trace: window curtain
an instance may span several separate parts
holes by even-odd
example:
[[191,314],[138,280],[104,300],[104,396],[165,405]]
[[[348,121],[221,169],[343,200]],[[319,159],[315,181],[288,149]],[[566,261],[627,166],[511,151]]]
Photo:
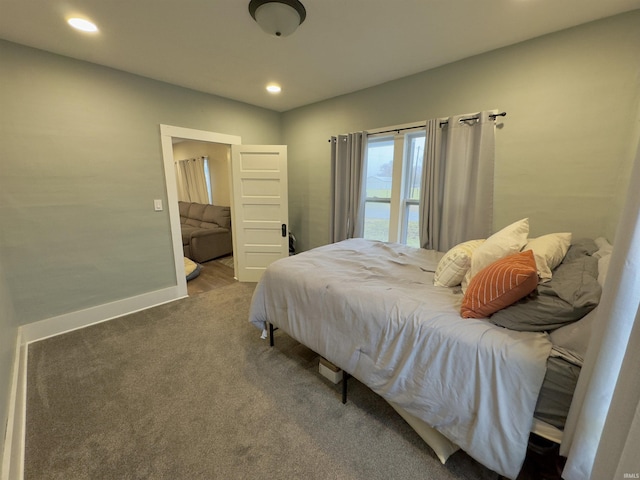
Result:
[[205,204],[210,203],[205,172],[205,165],[206,157],[199,157],[175,162],[177,187],[178,193],[178,200],[188,202],[193,202]]
[[362,132],[331,137],[331,150],[332,204],[330,234],[330,239],[332,243],[351,238],[363,236],[364,227],[364,199],[363,194],[364,164],[364,157],[366,150],[366,135]]
[[590,341],[569,414],[561,447],[561,454],[567,456],[567,462],[562,476],[566,480],[590,480],[624,478],[624,474],[636,475],[640,474],[640,462],[638,458],[638,447],[640,440],[640,376],[637,371],[640,364],[640,190],[635,186],[640,185],[640,147],[629,184],[629,191],[625,207],[617,229],[611,260]]
[[498,111],[483,112],[429,120],[426,127],[425,154],[419,210],[419,225],[420,244],[423,248],[445,251],[463,241],[480,238],[486,238],[492,233],[493,221],[493,200],[495,141],[495,119],[489,115]]

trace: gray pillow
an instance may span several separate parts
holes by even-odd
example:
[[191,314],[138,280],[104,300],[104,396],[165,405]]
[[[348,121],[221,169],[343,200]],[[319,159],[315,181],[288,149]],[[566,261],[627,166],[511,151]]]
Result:
[[563,261],[553,272],[553,277],[549,282],[538,285],[537,291],[512,305],[493,314],[490,319],[493,323],[513,330],[526,331],[549,331],[578,320],[583,317],[597,306],[601,293],[601,287],[597,280],[598,274],[598,259],[591,256],[598,249],[593,240],[581,240],[570,247]]

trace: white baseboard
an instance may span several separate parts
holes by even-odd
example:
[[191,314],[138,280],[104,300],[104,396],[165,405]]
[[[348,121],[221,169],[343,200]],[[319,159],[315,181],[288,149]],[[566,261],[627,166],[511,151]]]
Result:
[[175,286],[101,305],[35,322],[22,326],[22,341],[26,344],[85,327],[159,305],[183,298],[179,293],[179,287]]
[[5,441],[3,450],[1,480],[22,480],[23,476],[24,456],[24,449],[26,409],[26,373],[27,349],[22,340],[20,328],[17,335],[12,376]]

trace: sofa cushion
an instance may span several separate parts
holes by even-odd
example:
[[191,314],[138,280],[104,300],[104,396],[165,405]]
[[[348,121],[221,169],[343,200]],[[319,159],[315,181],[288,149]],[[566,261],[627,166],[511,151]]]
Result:
[[203,228],[220,227],[230,229],[231,223],[230,207],[186,202],[179,202],[180,216],[182,225],[187,225],[198,228]]
[[221,227],[229,229],[231,226],[230,207],[210,205],[207,205],[203,212],[203,215],[202,219],[203,223],[207,223],[219,225]]
[[202,221],[204,212],[206,205],[198,203],[191,203],[189,207],[188,215],[187,215],[190,220],[198,222],[198,226],[201,221]]
[[188,218],[188,214],[190,205],[190,202],[178,201],[179,207],[179,214],[181,218],[181,223],[184,223],[183,219],[184,219]]

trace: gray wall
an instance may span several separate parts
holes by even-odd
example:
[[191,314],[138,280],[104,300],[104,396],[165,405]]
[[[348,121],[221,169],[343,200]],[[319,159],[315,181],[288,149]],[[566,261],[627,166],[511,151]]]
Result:
[[0,237],[0,413],[2,443],[9,395],[10,377],[18,326],[63,314],[176,285],[168,211],[153,212],[153,199],[160,198],[167,204],[159,125],[165,124],[241,136],[244,143],[281,144],[280,117],[278,113],[17,45],[0,40],[0,217],[2,224]]
[[176,285],[168,212],[154,212],[153,199],[166,199],[159,124],[166,124],[241,136],[244,143],[280,143],[280,121],[278,113],[6,42],[0,42],[0,62],[3,66],[0,81],[0,209],[3,226],[0,254],[19,323],[24,324]]
[[487,53],[385,84],[283,113],[284,141],[289,147],[290,223],[301,251],[328,242],[330,175],[330,148],[327,140],[331,135],[495,108],[507,111],[507,117],[499,121],[504,125],[496,131],[495,230],[522,217],[530,217],[532,235],[571,230],[576,237],[604,235],[612,240],[626,189],[626,178],[634,155],[638,132],[640,11],[634,11]]

